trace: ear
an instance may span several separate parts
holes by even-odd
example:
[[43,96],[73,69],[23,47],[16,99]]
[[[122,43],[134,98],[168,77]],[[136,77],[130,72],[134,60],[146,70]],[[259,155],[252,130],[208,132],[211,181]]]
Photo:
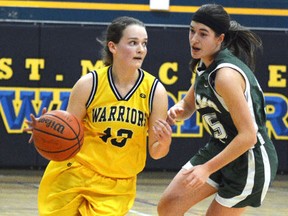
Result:
[[109,41],[107,45],[109,49],[109,50],[113,55],[115,53],[117,49],[115,43],[111,41]]
[[223,32],[218,38],[218,42],[221,43],[224,41],[225,35]]

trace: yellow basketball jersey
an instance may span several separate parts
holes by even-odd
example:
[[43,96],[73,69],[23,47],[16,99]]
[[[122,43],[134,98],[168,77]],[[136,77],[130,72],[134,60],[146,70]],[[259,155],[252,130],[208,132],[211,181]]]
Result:
[[90,97],[86,104],[87,108],[87,113],[84,124],[85,128],[85,138],[83,146],[81,150],[77,155],[75,159],[99,173],[106,176],[120,178],[126,178],[134,176],[144,169],[146,157],[148,121],[152,107],[152,103],[155,90],[158,80],[153,76],[139,68],[139,76],[137,81],[134,86],[125,97],[121,97],[113,81],[111,67],[104,67],[104,68],[91,72],[93,76],[93,86]]

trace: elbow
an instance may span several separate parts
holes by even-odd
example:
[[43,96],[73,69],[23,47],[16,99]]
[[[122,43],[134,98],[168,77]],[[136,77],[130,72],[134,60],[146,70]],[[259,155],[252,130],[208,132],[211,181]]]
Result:
[[168,154],[169,150],[167,152],[163,153],[150,153],[150,157],[155,160],[158,160],[163,158]]
[[158,160],[165,157],[169,152],[170,150],[170,146],[171,145],[160,148],[154,149],[149,149],[149,154],[152,159],[157,160]]
[[249,130],[248,132],[248,130],[242,133],[237,134],[239,135],[240,143],[241,143],[247,147],[248,148],[252,148],[257,142],[257,134],[256,130],[252,130],[253,129]]
[[163,142],[157,141],[152,144],[149,144],[149,154],[152,159],[156,160],[160,159],[164,157],[169,153],[170,149],[171,142],[171,138],[168,139],[164,141],[166,142]]
[[247,134],[246,135],[247,142],[250,143],[251,147],[255,145],[257,142],[257,132],[258,131],[254,130],[253,131]]
[[165,156],[160,156],[150,155],[152,159],[157,160],[158,160],[164,157]]
[[254,133],[253,137],[251,139],[254,146],[257,142],[257,133],[258,132]]
[[253,131],[253,136],[252,141],[254,146],[256,144],[258,140],[257,135],[258,131],[259,130],[255,129]]

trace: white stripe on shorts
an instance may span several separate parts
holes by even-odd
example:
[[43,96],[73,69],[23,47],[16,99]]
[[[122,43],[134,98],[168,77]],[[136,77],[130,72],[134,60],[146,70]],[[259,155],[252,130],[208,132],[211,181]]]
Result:
[[222,205],[228,207],[232,207],[243,200],[247,198],[246,197],[252,193],[253,185],[254,187],[255,168],[255,162],[254,153],[252,149],[249,149],[248,154],[248,174],[245,187],[240,195],[230,198],[224,198],[219,196],[219,194],[216,195],[216,201]]
[[271,170],[269,158],[265,148],[264,145],[261,145],[260,147],[262,155],[264,166],[264,184],[261,196],[261,203],[262,203],[265,197],[268,190],[271,178]]

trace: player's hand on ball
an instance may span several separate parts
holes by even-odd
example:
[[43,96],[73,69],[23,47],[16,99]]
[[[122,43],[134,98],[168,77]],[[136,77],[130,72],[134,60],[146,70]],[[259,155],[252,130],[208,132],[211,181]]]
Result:
[[31,116],[31,120],[30,127],[33,128],[33,142],[36,149],[40,155],[49,160],[60,161],[68,160],[76,155],[80,150],[83,144],[84,140],[84,132],[82,124],[80,120],[78,120],[76,116],[66,111],[62,110],[53,110],[48,112],[47,112],[36,119],[34,116]]
[[[29,121],[27,120],[26,122],[28,125],[29,126],[22,131],[26,132],[32,132],[34,127],[35,126],[37,121],[41,116],[40,116],[37,118],[32,114],[30,114],[31,121]],[[42,110],[42,114],[40,115],[43,115],[47,112],[47,108],[45,106]],[[33,133],[32,133],[28,142],[31,143],[33,142]]]

